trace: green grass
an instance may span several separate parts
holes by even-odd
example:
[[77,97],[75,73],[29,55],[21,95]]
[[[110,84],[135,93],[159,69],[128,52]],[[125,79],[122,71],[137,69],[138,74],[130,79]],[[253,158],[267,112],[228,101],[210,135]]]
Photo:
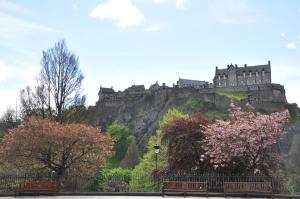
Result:
[[245,93],[237,92],[230,92],[224,91],[221,91],[217,92],[218,95],[228,97],[228,98],[233,99],[239,101],[246,99],[247,99],[247,95]]
[[186,102],[186,106],[187,105],[192,108],[199,110],[200,110],[202,109],[205,102],[202,98],[190,98],[192,99],[188,99]]
[[205,113],[203,114],[206,116],[211,119],[220,120],[224,120],[227,116],[228,115],[224,113],[216,110],[211,110],[213,111],[208,111]]

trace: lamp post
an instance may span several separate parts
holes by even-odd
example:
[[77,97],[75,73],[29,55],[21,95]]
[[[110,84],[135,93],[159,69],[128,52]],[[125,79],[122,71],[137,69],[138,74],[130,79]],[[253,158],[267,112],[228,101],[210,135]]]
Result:
[[155,170],[155,176],[157,183],[157,191],[159,191],[159,185],[157,171],[158,173],[158,155],[160,151],[160,146],[156,144],[155,144],[154,148],[155,158],[156,169]]

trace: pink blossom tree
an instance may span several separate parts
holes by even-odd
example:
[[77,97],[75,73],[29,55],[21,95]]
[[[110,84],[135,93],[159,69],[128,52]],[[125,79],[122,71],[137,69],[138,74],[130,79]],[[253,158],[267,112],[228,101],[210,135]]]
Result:
[[232,105],[229,119],[225,121],[217,121],[214,123],[209,125],[204,132],[205,136],[203,143],[205,146],[206,151],[204,155],[206,159],[210,161],[214,168],[223,171],[230,171],[246,173],[261,173],[271,175],[274,173],[280,164],[280,156],[273,150],[273,146],[280,138],[284,133],[285,126],[289,119],[289,112],[286,110],[280,112],[276,112],[269,115],[262,114],[257,112],[247,112],[241,111],[241,109]]

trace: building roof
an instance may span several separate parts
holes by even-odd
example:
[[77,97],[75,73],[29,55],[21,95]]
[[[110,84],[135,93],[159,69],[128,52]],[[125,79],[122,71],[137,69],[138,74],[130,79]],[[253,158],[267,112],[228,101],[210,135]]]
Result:
[[145,86],[143,85],[131,85],[133,86],[129,87],[126,89],[124,90],[129,92],[136,91],[140,91],[145,90]]
[[100,87],[100,93],[112,94],[115,93],[115,92],[113,88],[110,88]]
[[179,78],[179,83],[183,84],[187,84],[200,85],[204,85],[209,83],[207,81],[193,80],[187,79],[183,79]]

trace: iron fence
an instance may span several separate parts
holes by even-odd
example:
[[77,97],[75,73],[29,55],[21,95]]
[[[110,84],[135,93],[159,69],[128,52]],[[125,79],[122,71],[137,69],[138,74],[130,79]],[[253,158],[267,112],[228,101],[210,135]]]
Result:
[[[269,177],[267,176],[240,176],[230,175],[232,176],[224,175],[186,174],[182,175],[166,174],[161,174],[159,175],[132,175],[129,180],[117,175],[113,176],[108,179],[98,179],[94,177],[66,176],[60,180],[60,191],[63,192],[138,192],[153,191],[160,192],[164,181],[180,181],[203,182],[207,182],[209,192],[214,192],[223,193],[223,182],[272,182],[273,193],[289,193],[285,187],[284,184],[288,177],[284,176]],[[48,175],[25,175],[21,176],[0,176],[0,193],[11,193],[23,182],[27,181],[44,180],[52,180],[54,176]],[[148,189],[133,189],[132,184],[134,180],[141,186],[147,183]]]

